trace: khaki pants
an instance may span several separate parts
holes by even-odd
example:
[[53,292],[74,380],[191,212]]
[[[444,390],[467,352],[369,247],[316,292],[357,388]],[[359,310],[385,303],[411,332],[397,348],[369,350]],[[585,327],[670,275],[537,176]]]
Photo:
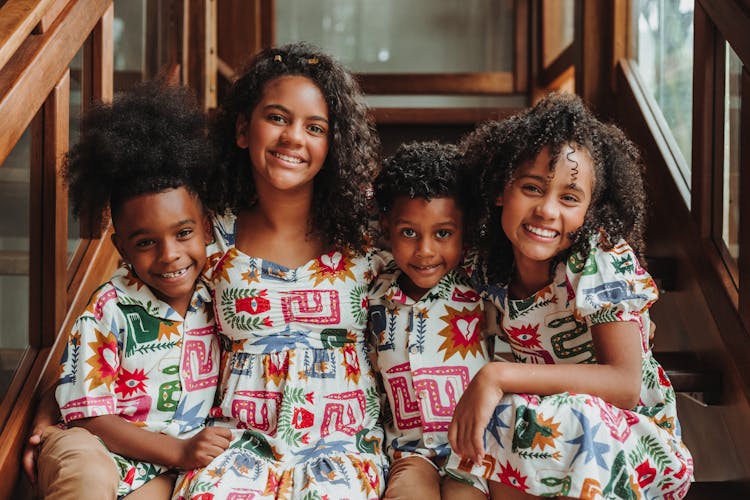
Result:
[[448,477],[442,477],[436,467],[426,459],[418,457],[407,457],[395,461],[392,465],[384,498],[389,500],[404,499],[424,500],[441,498],[462,500],[467,499],[485,500],[487,496],[481,491],[473,486],[456,481]]
[[[115,500],[120,479],[118,470],[113,459],[104,445],[98,438],[84,429],[75,427],[63,430],[52,425],[43,431],[37,461],[38,487],[41,497],[47,500]],[[176,477],[176,474],[162,474],[126,496],[126,500],[151,499],[170,500]]]

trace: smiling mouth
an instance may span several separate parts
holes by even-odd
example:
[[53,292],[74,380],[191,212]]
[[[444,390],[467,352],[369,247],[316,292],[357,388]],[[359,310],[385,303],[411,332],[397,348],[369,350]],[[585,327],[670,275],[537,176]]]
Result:
[[432,265],[424,266],[420,266],[412,265],[411,267],[419,271],[430,271],[435,269],[439,267],[441,265],[439,264],[434,264]]
[[166,278],[174,278],[179,277],[187,273],[189,267],[187,267],[177,271],[165,273],[160,274],[161,277]]
[[527,231],[538,236],[546,238],[553,238],[558,236],[559,232],[552,230],[545,229],[529,225],[524,223],[523,228]]
[[290,156],[280,153],[276,152],[272,152],[271,155],[286,162],[299,164],[304,162],[301,158]]

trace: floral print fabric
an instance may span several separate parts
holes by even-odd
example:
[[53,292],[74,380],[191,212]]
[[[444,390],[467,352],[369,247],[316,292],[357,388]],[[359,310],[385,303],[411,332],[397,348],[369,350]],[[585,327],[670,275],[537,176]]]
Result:
[[364,330],[368,313],[367,288],[381,265],[373,251],[364,255],[337,251],[328,252],[295,269],[246,255],[234,247],[235,218],[231,216],[215,220],[218,258],[212,258],[211,276],[218,326],[224,347],[220,387],[214,412],[215,424],[233,429],[234,437],[230,448],[204,468],[187,473],[179,479],[174,498],[208,499],[213,498],[378,498],[384,487],[383,473],[388,464],[382,452],[382,431],[378,423],[380,404],[374,373],[365,354]]
[[[210,294],[204,284],[199,280],[185,319],[154,295],[150,289],[125,267],[120,267],[110,281],[96,291],[70,333],[62,359],[62,371],[56,391],[56,397],[65,422],[103,415],[116,415],[151,432],[159,432],[180,438],[191,437],[202,429],[210,410],[218,380],[219,364],[219,345],[214,326]],[[121,474],[118,496],[124,496],[166,470],[163,466],[130,459],[112,453]]]
[[675,394],[663,370],[653,358],[648,346],[649,318],[648,309],[657,298],[656,286],[625,241],[621,241],[610,250],[604,250],[593,240],[590,255],[572,255],[568,261],[558,265],[552,283],[527,299],[514,300],[507,297],[507,288],[490,287],[486,295],[501,311],[501,330],[506,334],[516,361],[526,363],[596,363],[596,358],[590,328],[597,324],[615,321],[632,321],[640,326],[642,353],[642,381],[639,405],[629,410],[622,410],[593,395],[567,393],[543,397],[526,394],[507,394],[496,408],[485,433],[486,453],[483,464],[474,464],[451,455],[449,465],[519,489],[534,495],[616,499],[683,498],[692,480],[693,460],[682,441],[675,405]]

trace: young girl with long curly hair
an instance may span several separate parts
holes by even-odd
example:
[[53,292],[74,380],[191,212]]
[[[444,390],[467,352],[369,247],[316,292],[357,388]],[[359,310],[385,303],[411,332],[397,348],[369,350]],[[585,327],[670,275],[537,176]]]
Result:
[[479,276],[485,281],[484,294],[498,309],[501,330],[506,336],[516,363],[492,362],[479,371],[458,403],[448,435],[454,453],[449,466],[488,478],[492,498],[525,498],[531,496],[590,498],[683,498],[692,479],[693,461],[682,441],[672,386],[648,347],[649,309],[657,298],[657,286],[637,260],[642,256],[646,201],[639,153],[619,128],[598,121],[575,95],[551,94],[531,109],[503,121],[482,125],[464,140],[467,163],[475,170],[480,206],[472,233],[480,254]]

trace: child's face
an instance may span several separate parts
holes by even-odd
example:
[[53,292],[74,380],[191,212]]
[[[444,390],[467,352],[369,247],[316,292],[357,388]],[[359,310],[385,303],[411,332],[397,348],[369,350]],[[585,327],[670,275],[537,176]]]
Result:
[[[503,230],[512,243],[516,264],[519,270],[526,264],[542,264],[546,265],[558,254],[571,246],[569,235],[582,225],[591,200],[594,176],[592,159],[586,149],[575,149],[569,145],[563,145],[553,174],[549,170],[549,150],[545,147],[535,159],[520,166],[515,173],[514,179],[497,199],[496,204],[503,207],[501,219]],[[548,266],[543,270],[548,273]]]
[[386,237],[390,242],[393,255],[398,266],[404,272],[399,283],[403,291],[413,299],[418,300],[439,282],[442,277],[461,262],[463,247],[463,227],[462,212],[453,198],[434,198],[428,201],[423,198],[412,199],[404,195],[396,198],[390,211],[381,218],[381,226]]
[[112,239],[122,258],[131,265],[133,271],[153,292],[160,299],[184,316],[193,294],[195,283],[202,271],[206,261],[206,244],[211,241],[210,221],[206,217],[196,196],[187,191],[184,187],[136,196],[125,201],[114,223],[116,232]]
[[310,78],[300,76],[282,76],[266,83],[261,99],[253,110],[248,121],[243,115],[238,118],[236,142],[238,147],[249,150],[256,186],[260,192],[267,188],[283,191],[312,187],[312,181],[323,165],[328,152],[329,136],[328,107],[320,90]]

